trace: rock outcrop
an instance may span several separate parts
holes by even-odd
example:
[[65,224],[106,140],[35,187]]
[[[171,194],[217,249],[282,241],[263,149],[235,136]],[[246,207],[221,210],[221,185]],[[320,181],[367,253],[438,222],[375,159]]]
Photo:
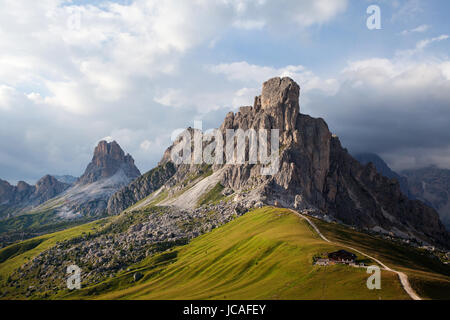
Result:
[[116,174],[121,169],[127,177],[133,179],[139,176],[140,172],[134,163],[134,159],[128,153],[127,156],[116,141],[114,141],[109,143],[105,141],[100,141],[96,148],[95,148],[92,160],[87,167],[84,173],[77,182],[78,185],[85,185],[107,178],[111,177]]
[[70,185],[59,181],[51,175],[47,175],[42,178],[36,183],[35,188],[34,196],[37,201],[33,204],[39,204],[44,202],[60,194],[68,188]]
[[[412,201],[402,194],[399,183],[396,179],[391,179],[380,174],[372,163],[364,165],[355,160],[341,145],[339,138],[331,133],[325,121],[320,118],[316,119],[300,113],[299,104],[300,88],[291,78],[272,78],[263,84],[261,96],[256,97],[253,106],[241,107],[237,113],[228,113],[220,128],[225,142],[227,129],[278,129],[280,150],[279,155],[279,170],[272,175],[261,175],[262,164],[217,164],[213,165],[213,170],[220,173],[220,184],[236,194],[235,199],[249,208],[260,202],[307,210],[312,210],[340,222],[360,228],[395,234],[400,237],[419,239],[424,242],[435,243],[445,246],[450,244],[449,235],[440,221],[436,212],[419,201]],[[167,161],[172,146],[166,151],[162,162]],[[174,185],[173,180],[180,176],[177,172],[166,186]],[[187,192],[181,197],[190,196],[192,192]],[[170,203],[183,203],[182,199]]]

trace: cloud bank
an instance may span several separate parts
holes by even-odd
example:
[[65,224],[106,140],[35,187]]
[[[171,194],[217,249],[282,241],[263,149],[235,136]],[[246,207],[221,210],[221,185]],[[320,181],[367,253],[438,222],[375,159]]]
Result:
[[[0,0],[0,62],[0,178],[12,181],[25,180],[32,182],[47,173],[80,175],[90,159],[95,144],[104,137],[117,140],[126,151],[132,154],[142,172],[151,169],[170,142],[170,135],[174,129],[193,125],[194,120],[204,120],[204,128],[218,126],[227,111],[252,103],[254,95],[258,94],[262,82],[273,76],[286,75],[295,79],[302,87],[301,112],[324,117],[346,146],[355,151],[375,151],[386,157],[395,168],[417,166],[433,163],[449,167],[448,118],[450,65],[447,57],[425,58],[428,49],[447,42],[446,34],[437,34],[417,42],[415,47],[392,58],[378,57],[351,60],[342,68],[325,72],[298,61],[292,51],[285,64],[270,59],[270,53],[279,50],[279,42],[300,42],[306,33],[319,34],[324,28],[331,34],[336,33],[331,24],[347,11],[349,3],[345,0],[292,0],[270,1],[263,0],[133,1],[82,1],[44,0],[40,1]],[[268,52],[265,61],[256,58],[256,49],[249,52],[239,46],[246,45],[243,35],[254,36]],[[236,47],[236,57],[223,55],[220,48],[224,38]],[[408,29],[413,34],[420,34],[430,29],[421,26]],[[304,49],[314,45],[306,41]]]

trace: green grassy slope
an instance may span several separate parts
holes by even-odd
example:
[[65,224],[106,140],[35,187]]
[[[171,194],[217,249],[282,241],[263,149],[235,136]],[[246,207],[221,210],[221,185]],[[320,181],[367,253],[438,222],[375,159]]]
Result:
[[0,287],[12,272],[22,265],[35,257],[40,253],[54,246],[57,242],[66,240],[86,234],[90,232],[92,233],[101,228],[109,219],[103,219],[65,230],[41,236],[20,242],[4,248],[0,249]]
[[[365,269],[346,266],[334,266],[320,267],[312,265],[313,256],[341,248],[323,241],[304,220],[285,209],[266,207],[251,212],[182,246],[149,257],[137,265],[133,265],[129,271],[123,271],[115,277],[96,285],[83,284],[83,289],[71,292],[64,290],[49,298],[64,299],[408,299],[395,274],[382,271],[382,289],[370,291],[366,287],[367,275]],[[450,291],[450,268],[430,258],[419,250],[402,246],[361,233],[337,224],[332,224],[313,219],[324,235],[333,241],[354,247],[379,259],[390,267],[408,274],[411,284],[418,294],[425,298],[448,299]],[[24,241],[0,250],[0,290],[9,275],[23,264],[58,242],[101,230],[108,226],[110,221],[124,219],[117,216]],[[145,276],[137,282],[133,282],[133,274],[138,271]]]
[[[335,266],[319,267],[312,264],[313,255],[339,249],[339,247],[329,244],[320,239],[305,221],[288,210],[270,207],[266,207],[248,213],[224,226],[193,240],[191,243],[148,258],[134,268],[100,284],[72,292],[61,292],[58,298],[75,299],[248,299],[408,299],[396,276],[389,272],[382,272],[382,290],[368,290],[366,286],[368,275],[365,269],[346,266]],[[145,276],[136,283],[131,279],[137,270]]]

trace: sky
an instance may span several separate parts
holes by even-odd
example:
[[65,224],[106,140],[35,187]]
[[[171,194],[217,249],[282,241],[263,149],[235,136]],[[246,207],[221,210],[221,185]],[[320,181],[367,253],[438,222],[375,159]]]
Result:
[[[0,178],[15,183],[21,179],[32,184],[45,174],[62,174],[81,175],[91,158],[95,146],[101,139],[116,140],[134,159],[142,173],[155,166],[170,143],[173,130],[194,125],[195,120],[203,120],[203,129],[219,127],[228,111],[236,111],[241,105],[252,105],[254,97],[260,93],[262,83],[273,76],[291,76],[301,87],[300,105],[301,113],[324,118],[332,132],[340,137],[341,142],[351,153],[374,152],[383,157],[393,169],[400,170],[434,165],[450,169],[450,18],[450,2],[446,0],[315,0],[185,0],[72,1],[56,0],[0,0],[0,155]],[[381,29],[369,29],[367,7],[377,5],[380,9]]]

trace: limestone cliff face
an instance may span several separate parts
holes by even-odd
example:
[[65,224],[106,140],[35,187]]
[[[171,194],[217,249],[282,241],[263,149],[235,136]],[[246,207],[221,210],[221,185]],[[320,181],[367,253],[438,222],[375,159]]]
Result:
[[[194,199],[219,182],[226,189],[228,194],[235,194],[234,201],[248,209],[261,203],[282,205],[300,210],[310,210],[350,225],[383,232],[392,232],[403,237],[420,239],[427,242],[449,246],[449,236],[435,211],[418,201],[412,201],[402,194],[397,180],[388,178],[378,173],[373,164],[362,165],[357,161],[342,147],[338,137],[331,133],[325,121],[301,114],[299,104],[300,88],[291,78],[273,78],[263,84],[261,95],[255,98],[253,106],[241,107],[237,113],[229,112],[219,128],[226,145],[226,129],[279,129],[279,170],[271,175],[261,175],[262,164],[251,164],[247,161],[243,164],[214,164],[210,168],[214,173],[204,176],[202,165],[188,164],[175,165],[174,170],[146,179],[139,179],[113,196],[109,203],[110,213],[117,213],[151,193],[162,183],[165,190],[177,199],[164,201],[166,205],[180,206],[187,208],[196,203]],[[167,149],[159,165],[167,165],[171,158],[171,151],[181,140],[177,140],[172,146]],[[196,185],[185,192],[181,192],[186,185],[192,186]],[[194,129],[189,128],[188,131],[193,137]]]
[[315,119],[299,113],[299,87],[291,78],[274,78],[264,83],[261,96],[255,98],[254,107],[243,107],[235,114],[229,113],[220,128],[223,132],[227,129],[279,129],[280,159],[280,166],[278,172],[272,176],[260,176],[261,165],[232,165],[225,166],[224,185],[235,190],[246,188],[257,188],[261,189],[269,201],[281,201],[287,206],[294,203],[296,195],[302,195],[304,207],[309,203],[324,207],[325,203],[323,192],[325,181],[330,165],[330,145],[332,136],[325,122],[321,119]]
[[299,108],[299,86],[290,78],[274,78],[264,83],[261,96],[255,98],[253,107],[243,107],[236,113],[228,113],[220,128],[223,132],[227,129],[280,129],[280,170],[272,176],[261,176],[260,171],[261,165],[228,165],[214,166],[214,169],[224,171],[221,182],[224,186],[232,189],[237,193],[243,190],[253,190],[258,193],[261,201],[270,204],[278,203],[284,206],[302,209],[311,209],[328,215],[344,223],[364,228],[394,233],[400,236],[413,237],[445,245],[449,245],[449,235],[440,221],[436,212],[419,201],[412,201],[402,194],[398,181],[380,175],[372,164],[362,165],[357,161],[342,147],[338,137],[331,133],[325,121],[301,114]]
[[52,176],[46,175],[37,182],[35,186],[35,190],[34,195],[38,200],[39,204],[44,202],[60,194],[68,188],[70,185],[59,181]]

